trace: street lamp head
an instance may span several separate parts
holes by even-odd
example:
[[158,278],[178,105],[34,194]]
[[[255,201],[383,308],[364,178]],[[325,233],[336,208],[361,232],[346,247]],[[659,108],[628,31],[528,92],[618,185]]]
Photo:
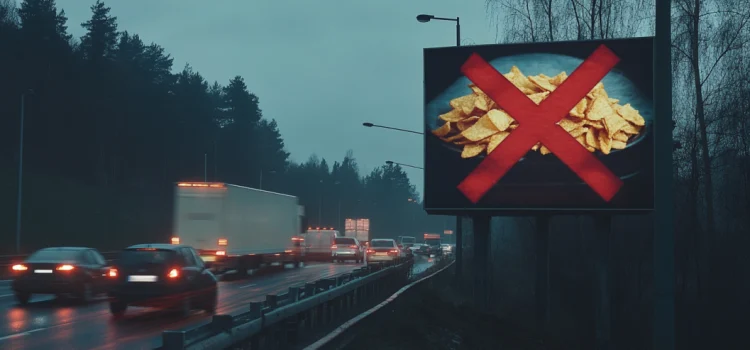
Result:
[[419,22],[424,23],[426,23],[435,17],[433,15],[421,14],[416,17],[416,18]]
[[375,125],[372,123],[368,122],[364,122],[362,125],[366,127],[372,127]]
[[395,162],[389,160],[385,162],[387,165],[393,165],[394,163]]

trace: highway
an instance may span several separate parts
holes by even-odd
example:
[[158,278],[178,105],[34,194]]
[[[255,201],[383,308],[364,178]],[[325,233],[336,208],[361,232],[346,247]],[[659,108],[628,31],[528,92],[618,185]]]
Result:
[[[17,305],[8,282],[0,281],[0,310],[4,316],[0,328],[0,349],[126,349],[153,349],[161,345],[161,331],[166,330],[177,330],[191,328],[211,321],[208,314],[198,311],[185,320],[173,312],[143,308],[129,308],[124,319],[112,320],[105,298],[90,304],[78,304],[73,301],[58,300],[51,296],[35,296],[30,304],[24,307]],[[363,265],[350,263],[340,264],[312,263],[298,269],[287,268],[276,273],[254,276],[244,280],[219,283],[219,314],[237,314],[247,311],[249,302],[265,300],[265,294],[276,294],[286,292],[290,286],[298,286],[302,284],[348,272]],[[425,270],[432,263],[432,259],[416,258],[414,272]]]

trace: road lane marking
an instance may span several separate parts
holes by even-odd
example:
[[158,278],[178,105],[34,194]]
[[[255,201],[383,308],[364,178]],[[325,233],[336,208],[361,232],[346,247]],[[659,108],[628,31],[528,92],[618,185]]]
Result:
[[15,295],[13,294],[6,294],[4,295],[0,295],[0,298],[7,297],[11,297]]
[[65,323],[67,324],[63,324],[55,326],[49,327],[39,328],[23,332],[10,335],[2,337],[0,337],[0,341],[3,341],[30,335],[34,333],[50,329],[59,327],[70,323]]
[[247,285],[246,285],[238,287],[239,288],[244,288],[256,286],[258,284],[249,284]]

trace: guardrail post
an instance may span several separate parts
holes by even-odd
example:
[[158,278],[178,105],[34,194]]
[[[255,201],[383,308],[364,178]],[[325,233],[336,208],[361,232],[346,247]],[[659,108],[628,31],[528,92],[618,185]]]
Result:
[[270,308],[274,309],[278,307],[278,296],[274,294],[270,294],[266,295],[266,306]]
[[[285,339],[289,342],[286,343],[296,344],[300,321],[302,320],[303,316],[302,314],[298,314],[289,318],[289,319],[286,323],[287,326],[286,331],[286,335]],[[290,302],[293,303],[300,300],[301,287],[289,287],[289,291],[288,293]]]
[[262,315],[262,303],[260,302],[251,302],[249,312],[250,310],[250,315],[252,319],[257,319],[261,317]]
[[180,350],[185,348],[185,332],[181,331],[163,331],[162,336],[163,350],[175,350],[180,349]]
[[[312,330],[315,324],[315,320],[317,317],[316,308],[314,307],[306,312],[305,317],[305,328],[308,330]],[[305,298],[310,298],[316,294],[316,283],[306,283],[304,289],[305,287]]]
[[233,324],[233,319],[231,315],[213,315],[212,319],[211,324],[212,329],[217,333],[222,332],[228,332],[232,330]]

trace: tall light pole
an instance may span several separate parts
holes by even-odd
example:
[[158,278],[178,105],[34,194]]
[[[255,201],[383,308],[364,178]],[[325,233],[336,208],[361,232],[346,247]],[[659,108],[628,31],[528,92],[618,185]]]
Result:
[[[425,170],[423,169],[425,168],[412,165],[401,163],[395,162],[388,160],[387,159],[386,164],[391,165],[397,165],[405,167],[408,167],[421,170]],[[410,200],[411,202],[411,199]]]
[[364,122],[362,125],[366,127],[372,127],[388,129],[392,130],[399,131],[416,134],[423,135],[424,133],[416,131],[405,129],[398,128],[380,125],[375,124],[368,122]]
[[22,209],[23,161],[24,156],[23,152],[24,144],[24,134],[25,112],[25,98],[27,94],[31,96],[34,94],[33,90],[29,90],[21,94],[20,118],[19,145],[19,155],[18,178],[17,204],[16,227],[16,253],[21,255],[21,249],[20,245],[21,241]]
[[430,22],[432,20],[452,21],[456,22],[456,46],[461,46],[460,29],[460,21],[459,17],[453,18],[446,18],[438,17],[431,15],[423,14],[419,14],[416,18],[419,22],[424,23]]
[[[462,234],[462,216],[456,216],[456,230],[455,234],[456,250],[456,261],[455,274],[456,280],[460,283],[462,277],[463,263],[462,258],[463,245]],[[445,18],[424,14],[419,14],[416,18],[419,22],[424,23],[430,22],[431,20],[454,21],[456,22],[456,46],[461,46],[460,29],[460,22],[459,17],[453,18]]]

